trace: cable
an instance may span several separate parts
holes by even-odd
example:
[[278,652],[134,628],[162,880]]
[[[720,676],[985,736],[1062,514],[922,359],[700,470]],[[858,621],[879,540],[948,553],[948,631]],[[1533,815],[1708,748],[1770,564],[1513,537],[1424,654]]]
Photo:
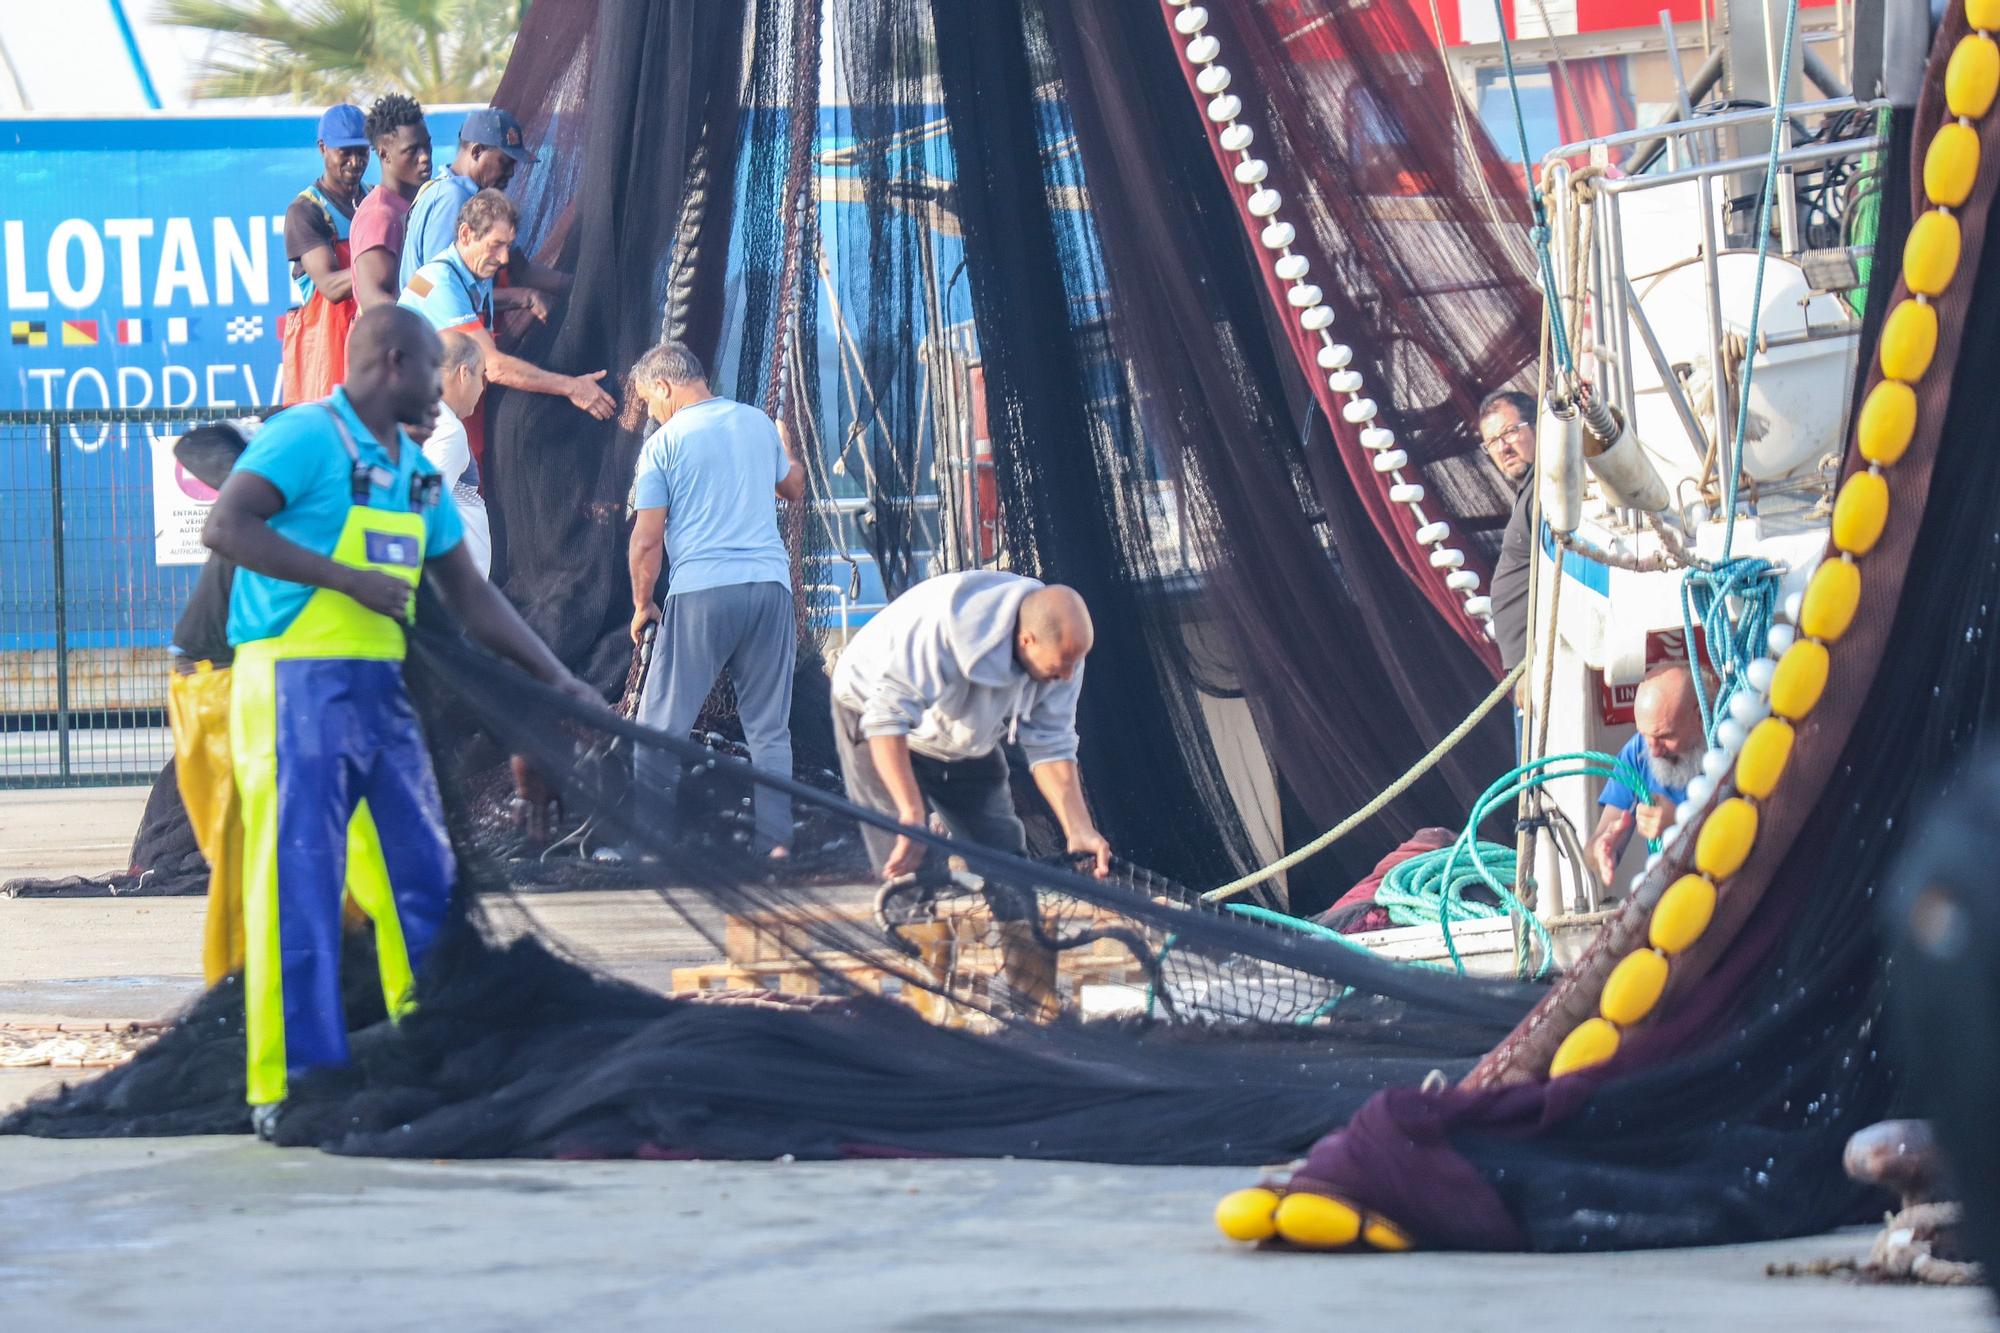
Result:
[[1506,698],[1524,670],[1524,663],[1512,669],[1468,716],[1412,767],[1363,807],[1311,842],[1265,867],[1203,894],[1202,902],[1215,902],[1263,882],[1321,852],[1383,809],[1425,774],[1473,730],[1497,704]]

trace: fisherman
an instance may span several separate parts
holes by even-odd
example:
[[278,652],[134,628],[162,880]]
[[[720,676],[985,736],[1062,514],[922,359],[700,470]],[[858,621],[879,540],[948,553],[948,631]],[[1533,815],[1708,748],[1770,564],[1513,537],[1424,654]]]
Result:
[[441,335],[443,350],[441,366],[442,389],[436,425],[422,443],[424,454],[439,471],[462,521],[467,550],[482,576],[491,576],[491,531],[484,499],[477,489],[478,473],[470,452],[464,418],[477,410],[486,383],[485,356],[478,343],[460,333],[449,331]]
[[[233,765],[230,725],[233,653],[228,636],[228,619],[236,566],[227,557],[211,553],[175,626],[171,642],[172,673],[169,680],[168,717],[174,743],[176,784],[198,847],[210,870],[202,939],[202,966],[205,983],[212,986],[245,967],[242,882],[243,829]],[[173,445],[177,464],[210,490],[219,491],[262,420],[249,418],[195,426]],[[369,915],[350,894],[343,904],[343,927],[351,933],[368,929]],[[359,820],[350,830],[350,861],[355,859],[354,840],[372,840],[373,828]]]
[[[522,128],[514,116],[499,107],[488,107],[471,112],[462,124],[457,155],[444,171],[421,186],[409,215],[406,238],[397,272],[397,288],[406,288],[420,267],[441,257],[455,242],[459,214],[467,202],[482,190],[506,191],[518,167],[532,161],[532,153],[526,148]],[[570,289],[571,276],[533,261],[517,247],[511,247],[494,296],[497,309],[522,308],[541,321],[549,317],[548,299]]]
[[321,398],[343,379],[347,336],[356,313],[350,250],[350,231],[370,153],[361,109],[344,104],[329,108],[318,121],[318,144],[324,164],[321,177],[298,194],[285,213],[283,232],[286,256],[291,262],[293,304],[282,324],[280,400],[288,404]]
[[[1536,451],[1534,399],[1524,393],[1503,389],[1490,394],[1479,404],[1478,429],[1482,449],[1513,491],[1513,500],[1491,582],[1492,624],[1504,669],[1511,671],[1527,657],[1529,636],[1528,582],[1535,541],[1532,529],[1533,489],[1531,484]],[[1524,688],[1516,686],[1516,707],[1526,696]]]
[[[671,340],[653,348],[635,364],[628,381],[628,415],[642,402],[659,426],[645,441],[636,468],[634,518],[629,554],[635,644],[651,621],[659,623],[657,647],[638,707],[639,722],[685,737],[724,666],[729,670],[752,764],[788,779],[792,773],[790,722],[796,631],[790,556],[777,524],[776,501],[803,502],[805,471],[786,433],[758,408],[714,395],[699,356]],[[641,750],[637,774],[640,796],[664,835],[673,825],[679,765]],[[791,803],[787,794],[759,785],[755,791],[756,846],[772,857],[788,856],[792,837]],[[663,609],[656,592],[664,551],[669,584]]]
[[[456,241],[437,258],[414,272],[400,298],[400,304],[423,315],[438,332],[455,331],[478,343],[485,357],[487,379],[494,384],[567,398],[574,406],[600,420],[608,419],[617,404],[600,385],[605,370],[577,377],[546,370],[501,351],[493,341],[493,278],[505,264],[516,235],[517,213],[506,195],[487,189],[474,196],[457,215]],[[477,428],[478,412],[467,418],[474,459],[483,466],[482,432]]]
[[[245,451],[214,504],[203,535],[208,547],[238,564],[229,610],[229,639],[235,653],[231,711],[235,774],[243,811],[248,1097],[259,1134],[273,1136],[290,1075],[347,1061],[338,961],[343,876],[377,922],[377,949],[389,1013],[401,1017],[413,1004],[414,974],[442,923],[456,871],[427,750],[404,688],[401,665],[415,586],[426,573],[471,636],[571,697],[601,705],[600,696],[570,674],[479,572],[464,549],[458,512],[442,497],[438,475],[398,423],[431,419],[439,393],[440,340],[419,316],[401,307],[377,307],[353,325],[347,382],[325,401],[292,407],[272,420]],[[371,822],[379,840],[370,865],[347,866],[350,825]]]
[[1655,668],[1640,685],[1633,704],[1637,731],[1618,754],[1621,770],[1643,775],[1648,790],[1640,793],[1618,777],[1608,781],[1598,801],[1602,811],[1586,851],[1600,881],[1608,887],[1635,828],[1649,842],[1659,838],[1673,822],[1675,807],[1687,799],[1687,787],[1698,774],[1707,744],[1690,669],[1683,663]]
[[[1018,741],[1036,785],[1059,819],[1070,852],[1090,855],[1098,877],[1109,876],[1111,851],[1084,802],[1075,719],[1084,662],[1095,640],[1091,616],[1075,590],[1002,571],[972,571],[942,575],[914,586],[873,617],[843,650],[832,676],[835,734],[849,799],[921,828],[934,810],[952,835],[1019,856],[1026,852],[1025,830],[1013,803],[1002,739]],[[918,871],[925,861],[924,844],[865,825],[862,833],[875,868],[886,880]]]
[[379,158],[382,179],[356,209],[350,234],[355,299],[360,310],[398,301],[402,288],[400,268],[413,201],[431,174],[432,142],[421,105],[409,96],[392,93],[375,100],[366,116],[366,133]]
[[462,123],[456,155],[443,171],[421,186],[407,220],[407,244],[401,256],[397,276],[399,288],[407,286],[419,267],[440,257],[453,244],[457,234],[458,215],[464,204],[483,190],[505,191],[519,165],[530,160],[519,121],[505,110],[491,106],[471,112]]
[[[210,555],[172,632],[167,714],[173,738],[176,783],[198,847],[210,868],[201,959],[205,983],[212,986],[243,966],[241,887],[242,829],[231,756],[229,722],[232,652],[226,630],[234,567],[226,557]],[[173,446],[177,464],[204,486],[219,491],[258,422],[217,422],[189,430]]]

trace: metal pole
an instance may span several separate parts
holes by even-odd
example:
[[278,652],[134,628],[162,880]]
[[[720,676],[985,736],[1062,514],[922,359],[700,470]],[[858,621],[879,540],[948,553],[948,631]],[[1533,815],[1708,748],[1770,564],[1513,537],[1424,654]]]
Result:
[[59,778],[66,782],[71,776],[68,636],[66,594],[64,495],[62,479],[61,426],[52,422],[47,428],[50,460],[56,687],[56,701]]
[[150,109],[162,110],[162,104],[123,4],[123,0],[108,0],[112,15],[121,35],[129,60],[141,91]]
[[1716,359],[1711,366],[1715,432],[1712,443],[1719,456],[1727,450],[1731,411],[1720,359],[1723,328],[1719,293],[1718,234],[1711,177],[1704,175],[1699,180],[1705,278],[1705,307],[1709,347]]
[[[1695,416],[1684,394],[1682,384],[1674,373],[1641,306],[1639,297],[1629,278],[1624,281],[1624,298],[1633,312],[1633,317],[1639,336],[1660,379],[1664,390],[1684,430],[1698,467],[1704,454],[1703,441],[1707,433]],[[1627,420],[1634,419],[1633,405],[1627,404]]]
[[0,68],[6,73],[19,105],[19,110],[26,112],[34,110],[18,68],[6,46],[3,35],[0,35]]

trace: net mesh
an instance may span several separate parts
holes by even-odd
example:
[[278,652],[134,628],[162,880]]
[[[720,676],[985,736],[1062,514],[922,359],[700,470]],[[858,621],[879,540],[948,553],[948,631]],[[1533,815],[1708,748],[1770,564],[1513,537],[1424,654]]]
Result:
[[[537,0],[499,96],[547,149],[518,186],[526,238],[578,278],[566,311],[525,337],[529,356],[568,372],[628,365],[668,321],[695,340],[739,398],[766,403],[823,453],[813,496],[849,505],[793,520],[803,571],[858,539],[890,593],[927,571],[964,491],[936,404],[972,353],[984,380],[1005,559],[1083,591],[1099,625],[1080,725],[1092,804],[1124,862],[1111,880],[922,834],[946,879],[856,890],[858,822],[887,822],[836,794],[821,643],[803,640],[795,778],[756,774],[735,754],[724,709],[695,737],[665,736],[556,696],[452,636],[438,607],[422,610],[410,667],[461,864],[456,925],[425,968],[418,1011],[392,1026],[365,1004],[365,947],[350,950],[353,1068],[298,1079],[279,1137],[343,1152],[420,1156],[813,1156],[937,1152],[1155,1162],[1267,1162],[1297,1155],[1353,1116],[1349,1147],[1422,1120],[1370,1120],[1372,1094],[1463,1074],[1528,1012],[1542,988],[1400,966],[1333,938],[1200,905],[1189,891],[1249,866],[1259,819],[1323,828],[1372,796],[1491,687],[1483,656],[1403,566],[1409,552],[1350,474],[1346,423],[1329,430],[1261,295],[1257,264],[1158,15],[1147,6],[832,0],[823,62],[795,55],[822,15],[818,0]],[[1800,857],[1716,979],[1698,1031],[1545,1102],[1517,1092],[1475,1124],[1434,1123],[1436,1156],[1380,1187],[1431,1242],[1582,1248],[1743,1239],[1821,1228],[1854,1209],[1830,1145],[1887,1106],[1894,1084],[1873,1033],[1882,977],[1865,907],[1925,777],[1979,732],[1992,691],[1986,639],[2000,566],[1982,556],[1965,578],[1913,580],[1901,652],[1876,687],[1895,706],[1853,743]],[[1519,379],[1534,338],[1511,247],[1490,148],[1452,128],[1441,69],[1412,19],[1304,0],[1221,15],[1239,71],[1316,211],[1316,266],[1390,401],[1448,516],[1475,536],[1501,509],[1459,425],[1482,390]],[[624,502],[639,436],[525,394],[494,410],[505,591],[568,661],[611,694],[633,671],[620,579]],[[241,1129],[241,993],[225,982],[130,1066],[36,1103],[0,1128],[51,1135]],[[1510,753],[1498,720],[1289,886],[1295,910],[1324,905],[1417,827],[1451,824]],[[633,978],[549,928],[529,889],[621,887],[718,963],[664,979],[666,945]],[[1994,547],[2000,474],[1969,425],[1947,444],[1950,490],[1931,499],[1918,568]],[[1279,812],[1248,810],[1226,780],[1211,718],[1222,704],[1246,708],[1271,756]],[[741,811],[756,782],[784,789],[804,819],[801,864],[780,872],[748,850]],[[679,841],[634,817],[629,777],[642,750],[690,768]],[[514,755],[568,814],[555,843],[524,842],[506,821]],[[599,839],[656,856],[606,869],[571,853]],[[1952,412],[1990,408],[1979,375]],[[2000,337],[1982,315],[1965,356]]]

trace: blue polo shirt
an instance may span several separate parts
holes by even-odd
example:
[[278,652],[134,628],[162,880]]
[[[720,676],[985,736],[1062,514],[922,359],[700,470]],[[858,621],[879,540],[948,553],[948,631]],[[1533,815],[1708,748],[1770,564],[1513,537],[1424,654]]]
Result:
[[456,247],[452,246],[439,258],[420,267],[400,295],[398,304],[416,310],[439,332],[476,326],[491,328],[493,280],[477,278],[463,261]]
[[[304,403],[279,413],[255,435],[235,466],[268,480],[283,496],[285,504],[268,522],[276,532],[303,547],[330,557],[352,508],[351,462],[333,421],[320,403]],[[239,567],[235,577],[229,605],[228,636],[232,647],[278,635],[289,628],[316,589]],[[362,461],[393,479],[371,487],[370,507],[409,513],[412,478],[437,473],[414,442],[401,432],[399,457],[393,462],[356,415],[343,388],[336,388],[328,401],[346,423]],[[461,541],[463,524],[447,494],[425,512],[427,559],[444,555]]]
[[[1623,747],[1617,757],[1623,766],[1643,775],[1651,788],[1651,795],[1663,799],[1670,806],[1675,806],[1687,800],[1687,788],[1666,786],[1659,779],[1643,736],[1635,734]],[[1616,777],[1608,780],[1598,801],[1601,806],[1631,810],[1637,802],[1638,796],[1628,784]]]
[[679,410],[644,442],[636,468],[635,504],[638,509],[666,509],[666,549],[669,596],[731,585],[770,582],[790,587],[790,560],[776,521],[776,489],[791,465],[772,420],[754,407],[717,396]]
[[399,286],[406,287],[421,266],[439,257],[455,245],[458,216],[464,204],[478,192],[477,184],[447,167],[423,187],[414,201],[406,225],[405,243],[399,261]]

